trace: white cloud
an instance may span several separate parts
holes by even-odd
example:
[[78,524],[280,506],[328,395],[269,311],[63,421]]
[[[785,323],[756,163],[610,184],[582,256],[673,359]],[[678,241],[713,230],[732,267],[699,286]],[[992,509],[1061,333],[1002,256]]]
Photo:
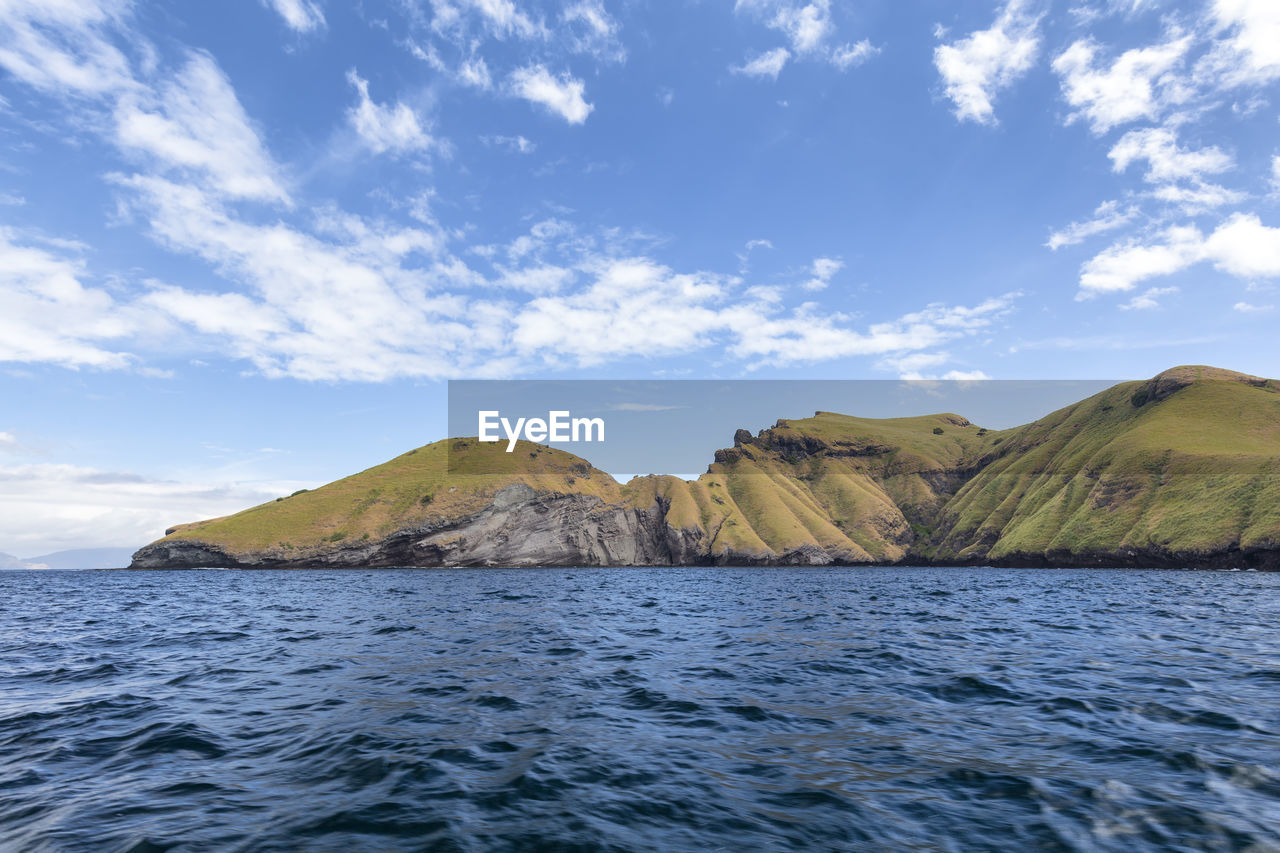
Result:
[[558,77],[553,75],[542,65],[534,65],[518,69],[511,75],[511,90],[517,96],[545,107],[571,124],[582,124],[595,107],[584,99],[585,84],[565,72]]
[[954,102],[956,118],[986,124],[995,122],[993,100],[998,92],[1010,86],[1033,67],[1039,51],[1039,16],[1030,14],[1026,0],[1008,0],[990,29],[977,31],[951,44],[939,45],[934,51],[934,62],[944,81],[946,94]]
[[1159,297],[1179,292],[1179,287],[1157,287],[1149,288],[1143,293],[1134,297],[1119,307],[1123,310],[1152,310],[1160,307],[1158,301]]
[[1144,160],[1149,164],[1144,180],[1150,183],[1167,183],[1185,179],[1197,179],[1206,174],[1215,174],[1231,170],[1234,166],[1233,158],[1215,146],[1197,150],[1182,149],[1178,146],[1176,134],[1172,129],[1161,127],[1129,131],[1113,146],[1108,155],[1113,162],[1113,170],[1118,173],[1124,171],[1135,161]]
[[849,319],[845,316],[822,311],[815,305],[802,306],[791,314],[779,317],[753,313],[738,317],[737,342],[729,347],[730,354],[742,358],[757,359],[756,363],[776,365],[813,362],[859,355],[880,355],[926,349],[976,332],[1008,313],[1017,294],[1005,294],[972,307],[931,304],[921,311],[904,315],[895,321],[873,324],[864,332],[852,330],[843,325]]
[[976,382],[990,380],[992,377],[983,371],[978,369],[967,371],[957,370],[953,369],[942,375],[941,379],[950,381],[963,382]]
[[448,71],[448,67],[433,45],[429,44],[423,45],[409,38],[406,42],[406,47],[414,57],[428,64],[432,69],[443,73]]
[[[289,204],[279,166],[270,158],[224,73],[206,53],[188,50],[182,67],[169,78],[157,73],[156,49],[134,36],[124,37],[144,58],[136,72],[124,54],[112,44],[112,29],[122,28],[132,5],[125,0],[36,2],[32,0],[4,0],[0,5],[0,64],[21,81],[40,89],[83,98],[90,104],[77,115],[85,127],[113,126],[112,142],[129,155],[148,159],[152,168],[176,172],[226,196]],[[108,109],[109,122],[94,113],[100,107]]]
[[1233,304],[1233,310],[1242,313],[1264,313],[1274,310],[1274,305],[1255,305],[1242,301]]
[[142,328],[141,319],[103,290],[85,286],[80,279],[85,277],[84,263],[79,259],[23,241],[13,229],[0,227],[0,361],[51,363],[72,368],[85,367],[115,369],[131,366],[136,359],[120,347]]
[[[1205,181],[1203,176],[1232,170],[1235,165],[1233,158],[1215,146],[1196,150],[1178,147],[1176,133],[1170,128],[1160,127],[1129,131],[1113,146],[1108,155],[1113,162],[1113,172],[1123,172],[1136,161],[1146,161],[1148,168],[1143,177],[1146,182],[1160,185],[1148,194],[1158,200],[1178,206],[1188,216],[1245,200],[1246,195]],[[1178,181],[1189,181],[1188,185],[1178,185]]]
[[542,259],[546,251],[557,246],[557,241],[566,240],[572,242],[574,227],[567,222],[552,218],[533,223],[528,234],[521,235],[512,241],[506,248],[507,257],[514,262],[523,259]]
[[528,139],[521,135],[514,136],[494,135],[481,137],[482,142],[487,145],[504,148],[512,152],[527,154],[536,150],[536,144]]
[[749,76],[762,77],[768,77],[776,79],[790,57],[790,52],[785,48],[780,47],[765,52],[739,66],[731,66],[731,71]]
[[803,5],[794,4],[778,4],[770,26],[784,33],[795,51],[801,54],[815,50],[821,46],[833,29],[830,17],[830,0],[814,0]]
[[606,260],[595,269],[596,281],[575,294],[534,300],[518,315],[513,339],[519,350],[541,354],[548,362],[590,366],[619,358],[689,352],[724,342],[730,355],[761,365],[812,362],[859,355],[880,355],[925,348],[972,333],[1008,311],[1013,295],[988,301],[974,308],[935,305],[892,322],[873,325],[865,333],[849,328],[847,316],[823,312],[811,303],[786,312],[769,300],[741,301],[733,297],[738,280],[709,273],[679,274],[646,258]]
[[1191,186],[1165,185],[1150,192],[1151,197],[1176,206],[1186,215],[1197,215],[1220,207],[1237,204],[1246,200],[1248,196],[1244,192],[1230,190],[1219,185],[1196,180]]
[[706,273],[677,274],[668,268],[644,258],[602,259],[593,271],[594,281],[582,290],[567,295],[535,299],[521,310],[515,321],[513,344],[524,353],[537,353],[549,362],[590,366],[625,357],[659,355],[704,348],[712,342],[706,336],[722,332],[727,322],[715,306],[727,297],[733,283],[729,278]]
[[830,15],[830,0],[812,0],[808,2],[790,2],[786,0],[736,0],[735,12],[748,14],[763,21],[768,27],[782,33],[798,55],[817,51],[834,30]]
[[881,51],[865,39],[855,43],[831,47],[828,40],[837,32],[831,16],[831,0],[808,0],[802,3],[791,0],[736,0],[734,12],[749,15],[786,37],[789,49],[780,47],[766,51],[740,66],[730,67],[733,72],[755,76],[776,78],[790,58],[811,58],[824,60],[842,71],[858,66]]
[[129,59],[106,38],[106,31],[128,15],[132,7],[130,0],[4,0],[0,5],[0,65],[22,82],[44,91],[81,96],[98,96],[128,88],[134,84]]
[[1191,44],[1192,38],[1174,33],[1165,44],[1127,50],[1108,67],[1096,67],[1098,46],[1090,40],[1077,40],[1053,61],[1053,69],[1061,78],[1063,97],[1075,111],[1069,120],[1082,117],[1088,120],[1094,133],[1101,134],[1116,126],[1140,119],[1155,119],[1165,105],[1181,101],[1185,95],[1178,80],[1169,73],[1182,61]]
[[1218,269],[1239,278],[1280,278],[1280,228],[1265,226],[1255,214],[1236,213],[1219,225],[1207,238],[1193,225],[1167,228],[1154,243],[1133,240],[1110,247],[1086,263],[1082,269],[1080,299],[1099,293],[1131,290],[1136,284],[1147,279],[1174,274],[1201,262],[1210,262]]
[[482,57],[474,56],[460,64],[456,77],[465,84],[483,90],[490,90],[493,86],[492,78],[487,64]]
[[528,40],[545,39],[550,34],[543,22],[535,20],[521,10],[510,0],[430,0],[434,13],[432,25],[437,32],[443,33],[462,29],[465,17],[477,18],[485,30],[494,38],[503,39],[512,36]]
[[1220,269],[1240,278],[1260,277],[1267,278],[1280,276],[1280,229],[1263,225],[1256,214],[1237,213],[1231,216],[1210,235],[1205,244],[1204,255]]
[[1229,37],[1221,40],[1197,67],[1198,74],[1216,77],[1225,86],[1252,85],[1263,85],[1280,78],[1280,6],[1272,0],[1213,0],[1212,13],[1219,28],[1230,33]]
[[1162,242],[1150,245],[1135,241],[1111,246],[1087,262],[1082,269],[1080,283],[1083,295],[1130,290],[1138,283],[1149,278],[1169,275],[1184,269],[1199,260],[1203,252],[1203,237],[1195,227],[1182,226],[1167,229],[1162,236]]
[[743,251],[736,254],[739,264],[739,273],[745,275],[749,269],[751,253],[757,249],[766,249],[773,250],[774,246],[770,240],[766,239],[751,239],[744,246]]
[[819,291],[828,287],[831,278],[845,266],[843,260],[821,257],[814,260],[811,266],[811,277],[801,285],[804,289],[810,291]]
[[390,151],[398,154],[429,150],[435,145],[435,141],[423,127],[415,111],[403,102],[397,102],[394,106],[378,104],[372,101],[369,95],[368,80],[362,79],[353,68],[347,75],[348,82],[358,91],[358,103],[348,110],[348,119],[360,138],[371,151],[378,154]]
[[280,180],[280,169],[266,151],[227,78],[208,54],[192,53],[178,74],[153,90],[130,88],[119,100],[114,112],[117,144],[124,150],[146,155],[162,170],[177,170],[228,197],[288,203],[289,197]]
[[[1107,147],[1112,169],[1118,174],[1141,166],[1147,189],[1130,195],[1158,230],[1137,234],[1106,249],[1083,267],[1081,296],[1112,290],[1127,290],[1146,278],[1167,275],[1205,260],[1225,271],[1232,270],[1248,253],[1242,245],[1214,252],[1251,222],[1262,228],[1255,214],[1223,220],[1208,238],[1189,226],[1171,227],[1179,216],[1188,219],[1245,204],[1264,195],[1280,195],[1280,157],[1271,162],[1269,174],[1245,174],[1228,182],[1214,176],[1237,172],[1235,151],[1239,146],[1242,165],[1252,170],[1256,155],[1248,135],[1240,136],[1233,125],[1251,118],[1269,102],[1268,86],[1280,78],[1280,4],[1267,0],[1208,0],[1199,19],[1175,11],[1160,18],[1165,35],[1153,44],[1121,51],[1088,38],[1077,40],[1058,55],[1052,66],[1060,77],[1063,98],[1071,110],[1066,123],[1081,120],[1098,136],[1135,121],[1155,124],[1128,131]],[[1115,0],[1103,13],[1134,15],[1156,9],[1150,2],[1132,9]],[[1051,246],[1065,245],[1075,235],[1071,228],[1051,236]],[[1266,248],[1269,235],[1255,233]]]
[[165,529],[173,524],[226,515],[306,487],[315,487],[314,482],[180,482],[159,480],[127,472],[114,472],[74,465],[46,463],[0,467],[0,542],[22,554],[36,554],[84,546],[138,547],[162,536]]
[[577,273],[572,269],[552,264],[545,264],[520,268],[512,268],[499,264],[494,264],[499,276],[494,283],[501,287],[539,295],[557,293],[566,289],[577,277]]
[[440,255],[442,237],[434,231],[398,228],[335,212],[318,222],[327,240],[280,223],[257,225],[238,219],[232,211],[195,189],[145,175],[116,179],[122,188],[135,194],[130,207],[148,220],[153,236],[174,250],[196,254],[220,270],[224,276],[250,288],[244,293],[199,293],[175,287],[157,288],[145,301],[204,335],[207,344],[250,361],[266,375],[314,379],[345,378],[377,382],[395,376],[443,375],[451,370],[465,371],[480,363],[501,334],[503,303],[478,304],[453,293],[477,283],[478,277],[453,259]]
[[882,358],[877,362],[876,367],[882,370],[897,372],[901,380],[920,380],[926,378],[924,372],[939,367],[951,360],[951,355],[946,352],[918,352],[903,356]]
[[619,39],[620,26],[605,9],[600,0],[580,0],[566,7],[560,17],[568,31],[571,49],[575,52],[589,54],[602,61],[625,61],[626,51]]
[[434,70],[442,74],[448,75],[461,84],[484,91],[493,90],[493,78],[488,65],[484,58],[477,54],[478,42],[472,42],[466,45],[467,54],[465,58],[461,59],[456,69],[450,67],[440,55],[435,46],[430,44],[423,45],[409,39],[405,44],[413,56],[426,63]]
[[1052,233],[1045,245],[1055,251],[1063,246],[1076,245],[1093,236],[1111,231],[1124,226],[1133,220],[1138,214],[1138,209],[1132,205],[1122,209],[1118,201],[1110,200],[1099,205],[1095,210],[1091,219],[1080,222],[1073,222],[1061,230]]
[[858,66],[880,53],[880,48],[873,46],[869,40],[865,39],[854,44],[848,44],[837,47],[832,50],[830,56],[830,63],[842,71]]
[[299,32],[309,32],[325,26],[325,18],[319,7],[311,0],[265,0],[284,20],[289,27]]

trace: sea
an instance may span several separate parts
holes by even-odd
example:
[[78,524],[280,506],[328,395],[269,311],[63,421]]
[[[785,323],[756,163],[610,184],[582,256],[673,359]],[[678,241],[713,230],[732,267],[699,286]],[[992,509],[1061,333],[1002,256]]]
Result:
[[1280,851],[1280,573],[940,568],[705,568],[624,569],[25,571],[0,573],[0,851],[527,851]]

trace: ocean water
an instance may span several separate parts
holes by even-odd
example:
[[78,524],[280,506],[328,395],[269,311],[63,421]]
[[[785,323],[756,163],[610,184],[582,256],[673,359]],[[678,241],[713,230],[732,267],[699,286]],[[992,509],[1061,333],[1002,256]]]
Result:
[[1280,574],[959,569],[679,569],[80,572],[0,572],[0,850],[621,850],[1280,850]]

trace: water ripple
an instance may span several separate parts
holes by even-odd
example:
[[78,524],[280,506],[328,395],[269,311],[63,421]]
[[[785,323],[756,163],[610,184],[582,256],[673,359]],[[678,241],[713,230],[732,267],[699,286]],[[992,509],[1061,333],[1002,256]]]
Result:
[[1280,642],[1280,576],[1240,573],[887,569],[690,569],[570,570],[0,573],[0,849],[7,850],[618,850],[1272,850],[1280,848]]

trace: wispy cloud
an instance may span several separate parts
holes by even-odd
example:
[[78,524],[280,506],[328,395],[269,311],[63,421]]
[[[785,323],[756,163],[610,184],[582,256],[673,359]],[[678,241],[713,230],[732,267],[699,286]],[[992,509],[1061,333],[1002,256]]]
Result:
[[844,268],[845,264],[841,259],[821,257],[813,261],[810,271],[810,278],[801,285],[804,289],[813,292],[826,289],[834,275]]
[[785,48],[779,47],[760,54],[741,65],[730,68],[735,73],[757,77],[768,77],[772,79],[776,79],[792,54]]
[[1118,201],[1111,200],[1102,203],[1095,210],[1091,219],[1071,223],[1063,229],[1053,232],[1045,245],[1054,251],[1065,246],[1076,245],[1091,237],[1121,228],[1133,221],[1139,212],[1136,206],[1121,207]]
[[830,0],[808,0],[804,2],[793,0],[736,0],[735,13],[749,15],[783,36],[788,47],[773,48],[738,66],[730,67],[737,73],[776,78],[789,58],[824,61],[842,71],[858,66],[879,53],[880,49],[866,39],[853,43],[832,45],[838,29],[832,17]]
[[1236,213],[1229,217],[1207,236],[1194,226],[1172,226],[1150,241],[1133,240],[1114,245],[1097,255],[1083,266],[1080,281],[1081,290],[1078,298],[1086,298],[1100,293],[1129,291],[1146,279],[1168,276],[1182,271],[1198,263],[1207,262],[1224,272],[1240,278],[1270,278],[1280,276],[1280,229],[1264,225],[1256,214]]
[[1141,294],[1134,297],[1119,307],[1123,310],[1152,310],[1160,307],[1159,298],[1165,296],[1179,292],[1179,287],[1155,287],[1149,288]]
[[298,32],[304,33],[313,31],[324,27],[326,22],[321,9],[311,0],[264,0],[270,8],[275,10],[289,27]]
[[533,153],[537,147],[535,143],[521,135],[512,136],[498,135],[481,136],[481,141],[487,145],[518,153],[525,154]]
[[571,124],[583,124],[594,107],[584,99],[585,85],[582,80],[577,79],[566,73],[554,75],[542,65],[533,65],[516,70],[511,76],[510,87],[514,95],[544,107]]
[[41,246],[37,238],[23,239],[15,229],[0,227],[0,361],[52,363],[71,368],[119,369],[131,366],[137,361],[127,350],[129,339],[145,327],[137,311],[117,302],[106,290],[85,285],[82,280],[86,277],[84,260],[73,251],[62,247]]
[[999,92],[1009,87],[1032,68],[1038,56],[1040,47],[1039,16],[1031,12],[1029,0],[1008,0],[990,28],[978,31],[952,43],[940,45],[934,50],[934,63],[943,80],[947,97],[953,102],[955,115],[958,119],[990,124],[995,122],[994,99]]
[[132,85],[125,87],[115,107],[116,142],[123,150],[149,158],[154,168],[200,181],[225,197],[289,203],[289,195],[284,186],[281,169],[270,157],[225,75],[209,55],[197,52],[189,54],[184,65],[175,75],[154,88]]
[[361,140],[373,153],[380,154],[389,152],[400,154],[431,150],[437,143],[424,127],[416,112],[406,104],[398,101],[393,105],[377,104],[370,98],[368,81],[360,77],[354,68],[347,73],[348,83],[357,90],[358,102],[348,110],[348,119]]
[[1099,63],[1100,46],[1088,38],[1075,42],[1053,60],[1053,69],[1061,78],[1063,97],[1073,109],[1071,119],[1082,118],[1088,121],[1094,133],[1102,134],[1114,127],[1141,119],[1153,120],[1185,93],[1171,72],[1184,58],[1192,39],[1176,31],[1162,44],[1125,51],[1110,64]]
[[316,484],[311,481],[164,481],[125,471],[111,471],[76,465],[47,463],[0,466],[0,542],[21,553],[44,553],[93,543],[98,546],[138,547],[161,536],[168,526],[228,514]]

